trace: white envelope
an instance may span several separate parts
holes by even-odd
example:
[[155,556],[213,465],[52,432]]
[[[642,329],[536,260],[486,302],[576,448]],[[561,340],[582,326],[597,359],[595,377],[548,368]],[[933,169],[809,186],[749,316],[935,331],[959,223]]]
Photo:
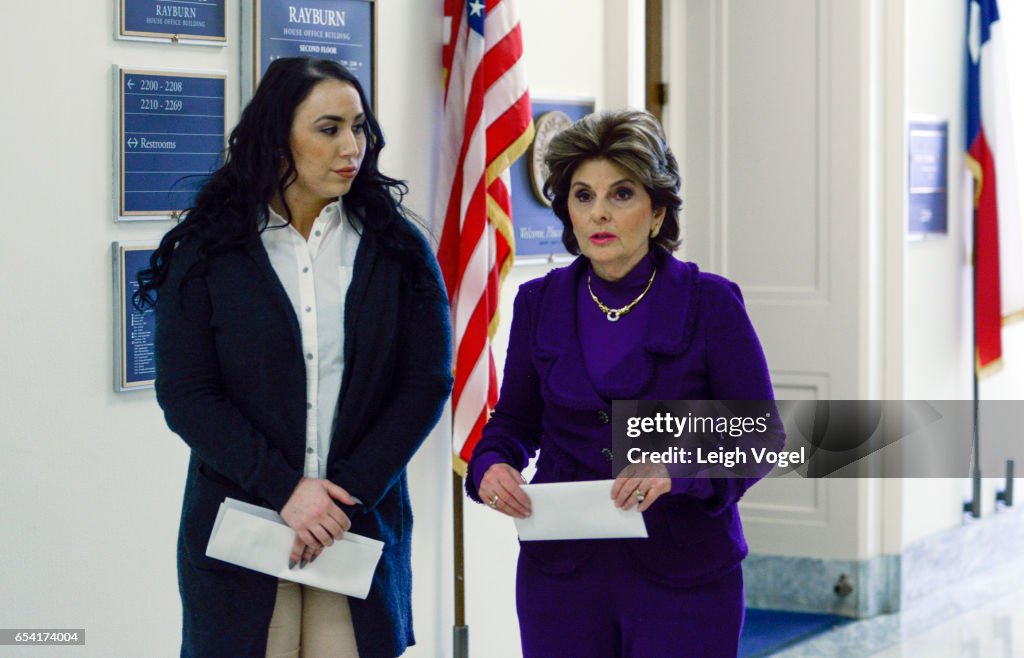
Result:
[[527,540],[629,538],[648,537],[645,521],[642,514],[637,511],[635,506],[629,510],[618,509],[611,498],[611,491],[614,480],[548,483],[521,486],[531,501],[532,514],[526,519],[514,519],[520,539]]
[[227,497],[220,507],[206,551],[207,556],[280,578],[363,599],[367,597],[374,572],[384,546],[383,542],[349,532],[344,534],[342,540],[324,549],[315,562],[302,569],[289,570],[288,565],[289,555],[296,533],[273,511]]

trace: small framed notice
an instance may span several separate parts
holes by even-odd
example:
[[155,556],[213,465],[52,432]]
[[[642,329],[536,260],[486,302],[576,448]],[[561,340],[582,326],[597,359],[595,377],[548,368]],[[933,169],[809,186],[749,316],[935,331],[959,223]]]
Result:
[[374,105],[375,79],[375,2],[370,0],[247,0],[242,3],[242,87],[243,103],[250,99],[264,72],[275,59],[286,57],[309,57],[335,60],[349,70],[358,79],[368,98],[370,105]]
[[149,267],[150,258],[158,243],[129,241],[112,243],[113,262],[115,322],[114,339],[114,390],[118,392],[153,387],[156,372],[154,339],[156,321],[155,310],[151,308],[140,310],[134,306],[133,296],[138,289],[137,276],[140,271]]
[[908,126],[908,163],[907,232],[910,239],[920,239],[945,236],[948,231],[948,216],[947,154],[949,141],[948,120],[931,117],[911,117]]
[[226,45],[225,10],[227,0],[116,0],[119,6],[116,36],[120,39],[156,42],[222,46]]
[[115,220],[122,221],[174,219],[193,202],[195,194],[208,175],[220,166],[225,142],[225,74],[115,68],[117,107],[115,134]]

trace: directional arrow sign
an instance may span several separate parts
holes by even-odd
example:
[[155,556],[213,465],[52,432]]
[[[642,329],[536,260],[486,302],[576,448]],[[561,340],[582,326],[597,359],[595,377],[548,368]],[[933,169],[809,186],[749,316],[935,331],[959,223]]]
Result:
[[158,71],[121,68],[119,72],[119,133],[115,142],[119,151],[116,183],[120,198],[117,210],[118,220],[143,219],[169,219],[190,206],[197,190],[207,175],[219,166],[224,145],[225,107],[225,75],[217,73]]

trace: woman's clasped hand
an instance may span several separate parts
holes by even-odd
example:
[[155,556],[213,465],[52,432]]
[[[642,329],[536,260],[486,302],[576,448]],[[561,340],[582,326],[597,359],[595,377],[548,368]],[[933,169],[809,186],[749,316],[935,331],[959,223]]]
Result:
[[356,502],[345,489],[325,479],[303,477],[281,511],[280,516],[297,534],[289,559],[289,567],[294,568],[297,564],[302,567],[316,559],[325,547],[333,545],[336,540],[340,540],[351,525],[350,519],[334,501],[338,501],[347,505],[355,505]]

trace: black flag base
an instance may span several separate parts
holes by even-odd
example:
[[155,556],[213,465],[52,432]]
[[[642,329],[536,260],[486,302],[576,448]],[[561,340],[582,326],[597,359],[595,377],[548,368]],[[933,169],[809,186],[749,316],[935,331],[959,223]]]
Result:
[[468,633],[469,631],[468,626],[453,626],[453,658],[468,658]]
[[980,469],[975,468],[972,474],[972,499],[964,502],[963,511],[970,514],[972,518],[981,518],[981,499],[982,501],[981,491],[982,481]]
[[1001,502],[1007,507],[1012,507],[1014,503],[1014,471],[1015,463],[1012,459],[1006,461],[1006,472],[1004,489],[996,493],[996,498],[997,504]]

